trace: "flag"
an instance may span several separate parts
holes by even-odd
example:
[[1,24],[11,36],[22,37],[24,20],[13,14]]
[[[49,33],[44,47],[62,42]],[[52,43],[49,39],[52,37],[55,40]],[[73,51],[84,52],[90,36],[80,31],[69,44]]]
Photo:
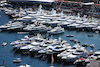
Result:
[[52,65],[54,61],[53,55],[52,53]]
[[3,63],[4,65],[4,61],[3,59]]

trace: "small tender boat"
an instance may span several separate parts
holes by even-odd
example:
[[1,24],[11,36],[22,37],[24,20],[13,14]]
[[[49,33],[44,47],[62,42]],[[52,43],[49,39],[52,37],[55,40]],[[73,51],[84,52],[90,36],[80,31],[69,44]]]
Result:
[[73,37],[73,35],[71,33],[70,35],[66,35],[66,37]]
[[76,39],[71,38],[70,41],[74,42],[75,43],[79,43],[81,42]]
[[2,46],[5,46],[7,43],[8,42],[3,42]]
[[87,47],[90,46],[86,43],[82,44],[83,47]]
[[93,35],[88,35],[88,37],[93,37]]
[[8,67],[4,65],[4,60],[3,63],[1,67]]
[[19,58],[15,59],[17,60],[13,60],[14,63],[18,63],[23,61]]
[[91,44],[90,47],[93,48],[95,47],[94,44]]
[[71,37],[70,41],[74,41],[73,37],[72,39]]

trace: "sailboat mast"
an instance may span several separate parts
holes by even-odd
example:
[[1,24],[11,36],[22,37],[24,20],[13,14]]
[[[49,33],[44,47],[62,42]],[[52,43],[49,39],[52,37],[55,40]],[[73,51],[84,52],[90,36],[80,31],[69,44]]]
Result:
[[59,10],[62,4],[63,4],[64,0],[61,0],[61,2],[59,8]]

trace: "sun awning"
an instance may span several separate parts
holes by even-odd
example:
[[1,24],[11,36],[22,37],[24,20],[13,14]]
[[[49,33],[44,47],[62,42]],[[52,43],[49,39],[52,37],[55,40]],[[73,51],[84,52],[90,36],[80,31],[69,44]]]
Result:
[[90,2],[88,3],[82,3],[82,5],[94,5],[94,2]]

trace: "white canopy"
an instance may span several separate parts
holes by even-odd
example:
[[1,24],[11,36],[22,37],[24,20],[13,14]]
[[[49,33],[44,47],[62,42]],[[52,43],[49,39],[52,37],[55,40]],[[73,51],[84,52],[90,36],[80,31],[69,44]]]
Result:
[[28,16],[26,16],[22,18],[26,19],[31,19],[33,17]]
[[82,5],[94,5],[94,2],[90,2],[88,3],[82,3]]

